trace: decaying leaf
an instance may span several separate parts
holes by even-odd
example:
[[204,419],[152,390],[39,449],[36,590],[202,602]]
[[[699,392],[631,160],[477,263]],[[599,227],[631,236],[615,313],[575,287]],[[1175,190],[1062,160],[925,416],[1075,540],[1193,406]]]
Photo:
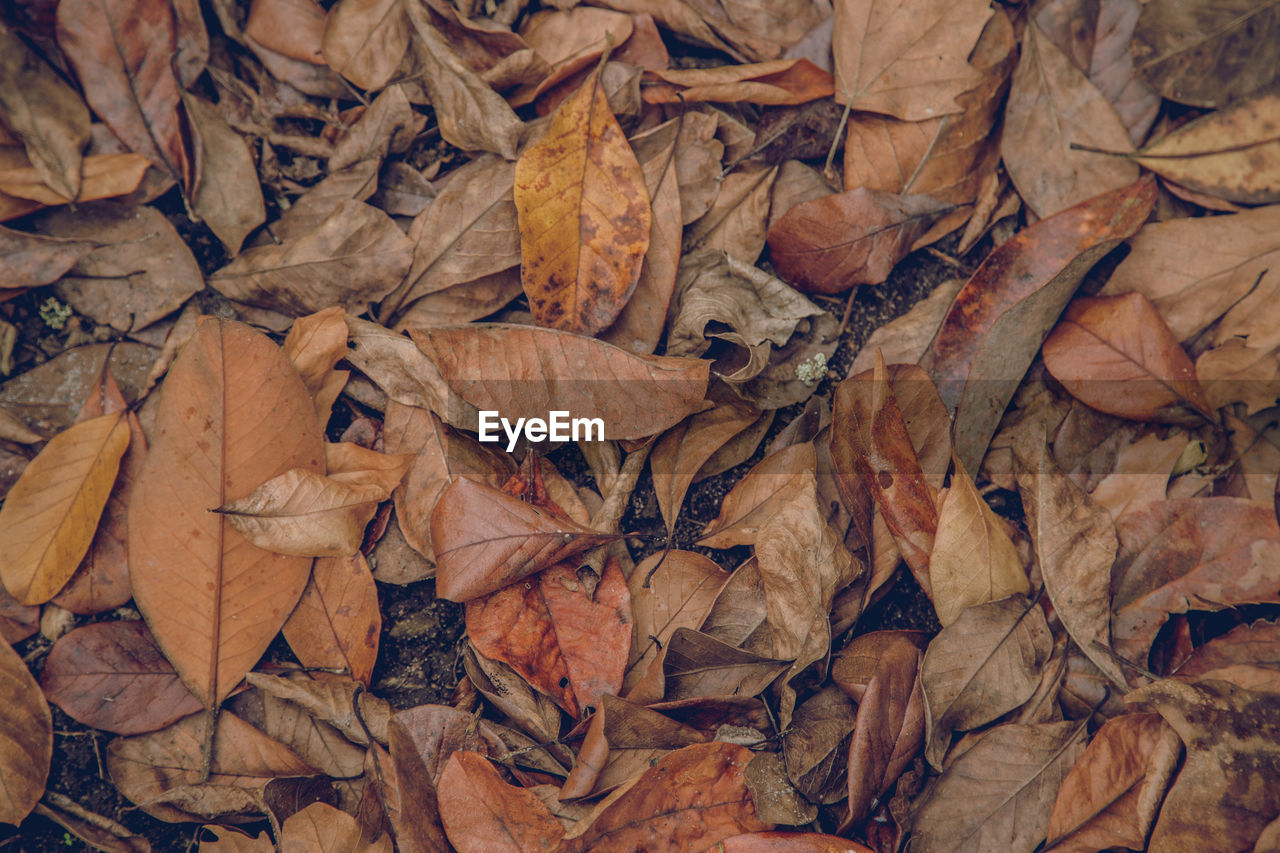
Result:
[[411,31],[406,13],[398,0],[345,0],[334,6],[326,17],[322,48],[328,65],[358,86],[367,89],[377,89],[387,84],[396,71],[409,45]]
[[805,473],[816,466],[816,457],[812,443],[805,442],[777,451],[762,460],[724,497],[718,517],[707,525],[699,542],[706,547],[721,548],[754,543],[759,529],[785,505],[799,496],[807,484]]
[[686,493],[704,463],[731,438],[753,424],[759,416],[759,411],[744,404],[727,404],[694,414],[668,431],[659,439],[649,457],[652,476],[661,514],[666,521],[669,533],[673,531]]
[[19,825],[32,810],[43,795],[50,768],[53,749],[53,734],[51,713],[39,686],[29,672],[25,663],[6,641],[0,643],[0,686],[6,699],[0,708],[0,768],[4,781],[0,788],[0,822]]
[[528,790],[515,787],[504,781],[488,759],[475,752],[459,750],[453,753],[440,775],[439,796],[441,818],[450,841],[456,849],[465,853],[488,851],[495,853],[523,853],[527,851],[553,851],[558,849],[564,830],[539,799]]
[[382,619],[376,587],[365,558],[359,552],[347,558],[325,557],[318,559],[298,604],[282,629],[290,648],[304,667],[346,669],[354,679],[368,686],[377,656]]

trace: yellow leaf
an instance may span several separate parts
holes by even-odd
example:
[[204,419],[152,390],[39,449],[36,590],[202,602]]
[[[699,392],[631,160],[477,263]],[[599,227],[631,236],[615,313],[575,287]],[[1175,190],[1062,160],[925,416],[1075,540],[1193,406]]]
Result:
[[12,595],[24,604],[41,604],[53,598],[72,576],[89,547],[118,472],[120,461],[130,442],[129,424],[120,411],[78,423],[53,438],[26,468],[18,482],[11,489],[0,512],[0,579]]

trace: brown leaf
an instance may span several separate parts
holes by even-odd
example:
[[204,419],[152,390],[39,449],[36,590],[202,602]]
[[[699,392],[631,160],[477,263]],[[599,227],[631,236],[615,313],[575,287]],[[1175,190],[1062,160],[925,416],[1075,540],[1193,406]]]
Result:
[[81,191],[82,152],[90,140],[90,117],[87,108],[76,92],[36,54],[27,45],[12,29],[0,24],[0,111],[5,125],[23,141],[27,155],[44,182],[66,200],[75,200]]
[[41,685],[47,697],[75,719],[91,727],[126,735],[158,730],[201,709],[201,702],[182,684],[172,666],[164,657],[144,623],[137,621],[108,621],[76,628],[59,639],[50,651],[41,674]]
[[1244,499],[1217,497],[1169,501],[1129,513],[1116,524],[1120,547],[1112,572],[1114,637],[1117,653],[1140,664],[1144,662],[1157,633],[1170,615],[1193,609],[1218,610],[1244,603],[1280,603],[1273,570],[1280,539],[1274,512]]
[[345,358],[366,376],[393,401],[433,411],[472,430],[477,427],[475,410],[452,392],[434,363],[405,335],[394,332],[379,324],[348,315],[347,319],[351,348]]
[[349,677],[325,673],[294,672],[284,677],[250,672],[245,681],[258,692],[245,691],[247,695],[260,697],[264,710],[271,699],[278,700],[305,712],[306,717],[329,724],[347,740],[360,746],[369,746],[372,741],[387,744],[391,710],[387,702],[366,691],[360,683]]
[[7,642],[0,642],[0,688],[6,698],[0,705],[0,767],[4,780],[0,797],[0,822],[18,825],[24,820],[44,794],[51,763],[53,747],[52,717],[47,703],[25,663]]
[[515,159],[524,125],[511,108],[477,73],[467,66],[446,38],[432,24],[425,9],[419,3],[404,3],[417,37],[413,42],[415,56],[423,74],[423,83],[435,112],[443,140],[465,151],[480,150],[493,152],[509,160]]
[[[202,827],[202,833],[211,833],[216,841],[202,840],[199,849],[199,853],[275,853],[276,847],[266,830],[262,830],[256,837],[251,837],[228,827],[210,824]],[[208,835],[202,836],[207,839]]]
[[1155,203],[1155,185],[1148,177],[1130,186],[1086,201],[1020,232],[993,251],[962,288],[920,364],[934,380],[945,404],[955,412],[954,434],[957,456],[968,470],[977,470],[1001,415],[1047,333],[1088,269],[1114,246],[1138,230]]
[[520,106],[527,103],[596,63],[608,44],[615,46],[625,44],[633,33],[634,25],[631,16],[594,7],[578,6],[570,9],[538,11],[531,15],[521,24],[520,34],[529,48],[550,66],[549,71],[542,79],[522,86],[510,99],[513,106]]
[[649,769],[629,788],[602,808],[582,833],[566,841],[565,851],[599,851],[609,853],[647,846],[668,849],[703,849],[733,835],[771,828],[756,817],[742,773],[752,754],[742,746],[716,742],[692,745],[671,753]]
[[962,111],[955,98],[974,86],[979,73],[966,61],[991,14],[989,6],[976,0],[954,3],[920,0],[908,6],[878,4],[872,0],[842,0],[836,3],[833,42],[836,101],[855,110],[888,114],[910,122]]
[[1277,36],[1280,31],[1280,16],[1270,3],[1247,0],[1222,4],[1205,0],[1193,2],[1156,1],[1145,5],[1136,26],[1133,39],[1134,62],[1138,70],[1163,96],[1179,102],[1208,107],[1217,107],[1246,95],[1273,81],[1275,68],[1280,57],[1276,52]]
[[598,532],[562,516],[540,509],[505,492],[465,477],[458,477],[442,491],[431,517],[431,537],[437,556],[437,595],[453,601],[466,602],[501,589],[525,577],[618,537]]
[[230,298],[294,316],[309,314],[339,303],[353,314],[359,314],[394,288],[408,271],[411,261],[412,245],[388,215],[359,201],[344,202],[313,231],[293,240],[248,250],[209,277],[209,284]]
[[706,212],[690,224],[684,235],[684,249],[688,255],[700,249],[718,249],[744,264],[754,264],[765,246],[767,218],[771,202],[771,189],[778,173],[778,167],[755,162],[741,165],[719,181],[719,188]]
[[1210,681],[1195,685],[1167,678],[1130,693],[1125,700],[1153,705],[1178,734],[1187,748],[1187,759],[1164,800],[1148,845],[1153,851],[1210,845],[1223,850],[1248,850],[1266,826],[1280,814],[1280,733],[1275,714],[1275,695],[1253,692],[1224,682]]
[[[1219,678],[1249,689],[1262,690],[1264,684],[1271,682],[1280,666],[1280,626],[1273,622],[1256,622],[1250,625],[1241,625],[1195,649],[1173,676],[1186,680],[1202,680],[1206,678]],[[1247,683],[1239,677],[1247,666],[1259,679]]]
[[911,250],[913,244],[949,206],[929,196],[899,196],[860,187],[851,191],[822,197],[793,207],[769,230],[768,239],[772,259],[781,275],[806,292],[832,294],[844,291],[857,284],[878,284],[884,281],[897,263]]
[[341,135],[334,145],[329,161],[330,170],[341,170],[367,160],[383,161],[387,155],[406,151],[425,127],[426,117],[414,111],[405,84],[395,84],[383,90],[367,108],[359,108],[358,117],[352,126]]
[[651,212],[643,173],[606,100],[596,72],[558,109],[544,137],[524,152],[516,163],[514,199],[519,214],[522,256],[522,280],[535,320],[543,326],[591,335],[612,324],[636,286],[642,259],[648,247]]
[[266,214],[257,170],[244,138],[229,126],[213,104],[184,92],[184,105],[191,124],[200,139],[203,172],[210,178],[202,181],[192,201],[192,211],[208,225],[233,257],[237,255],[246,237],[266,220]]
[[1110,598],[1110,573],[1118,548],[1115,527],[1107,511],[1094,502],[1057,468],[1038,429],[1016,435],[1013,445],[1017,478],[1044,585],[1058,618],[1086,657],[1117,686],[1125,685],[1125,675],[1111,655]]
[[195,163],[184,140],[185,120],[180,109],[180,86],[171,65],[176,55],[176,23],[171,4],[158,0],[73,0],[57,8],[57,39],[81,83],[88,104],[129,149],[148,158],[155,167],[177,179],[188,192],[195,191]]
[[1053,803],[1065,776],[1084,750],[1082,725],[1072,722],[1033,725],[1004,724],[986,733],[975,744],[949,764],[918,805],[912,827],[913,839],[930,851],[1008,850],[1012,853],[1032,853],[1045,837]]
[[719,515],[704,530],[699,542],[703,547],[720,548],[754,544],[759,529],[785,505],[795,499],[803,490],[807,482],[805,472],[813,470],[817,463],[812,442],[804,442],[781,449],[764,458],[736,483],[722,501]]
[[701,467],[721,446],[755,422],[760,411],[741,403],[731,403],[693,414],[661,436],[649,457],[650,469],[660,511],[667,524],[668,533],[674,532],[685,495]]
[[704,68],[653,70],[647,72],[646,79],[651,83],[658,81],[657,85],[647,85],[643,91],[645,103],[658,104],[709,101],[721,103],[743,102],[766,105],[797,105],[833,95],[833,81],[829,72],[819,68],[807,59],[780,59],[762,63]]
[[129,420],[119,411],[86,420],[55,436],[24,470],[17,483],[10,489],[0,510],[0,548],[7,556],[0,568],[0,576],[9,592],[22,604],[41,604],[51,599],[68,582],[88,550],[118,473],[120,461],[130,442]]
[[448,759],[440,778],[440,812],[450,843],[461,853],[523,853],[527,851],[553,851],[559,849],[564,830],[539,799],[527,790],[506,783],[487,759],[475,752],[457,751]]
[[255,0],[251,7],[244,31],[246,36],[274,52],[293,60],[319,65],[325,65],[320,46],[326,18],[325,9],[311,0]]
[[798,791],[812,802],[827,804],[838,802],[847,795],[846,777],[848,748],[856,722],[855,704],[837,687],[827,686],[798,706],[786,728],[787,736],[782,745],[787,775]]
[[[1190,122],[1142,149],[1134,157],[1136,162],[1179,184],[1220,199],[1251,204],[1280,202],[1280,140],[1276,139],[1275,127],[1280,118],[1280,89],[1272,88]],[[1277,29],[1280,29],[1280,16],[1273,13]]]
[[790,666],[788,661],[771,659],[736,647],[699,631],[682,627],[675,630],[668,645],[663,665],[666,688],[665,698],[669,701],[701,697],[732,696],[754,696],[762,691]]
[[1073,144],[1122,153],[1131,150],[1130,135],[1111,106],[1093,84],[1032,22],[1028,24],[1020,64],[1015,72],[1006,113],[1006,126],[1002,141],[1002,155],[1010,176],[1023,199],[1042,219],[1092,198],[1130,185],[1140,172],[1129,159],[1073,148]]
[[90,240],[62,239],[51,238],[0,227],[0,278],[7,287],[34,287],[55,282],[85,257],[100,247],[99,243]]
[[283,853],[391,853],[393,846],[391,837],[384,833],[375,840],[365,838],[356,818],[324,802],[314,802],[289,817],[283,822],[280,848]]
[[329,66],[360,88],[376,90],[386,85],[399,67],[410,42],[410,27],[403,5],[395,0],[344,0],[331,8],[326,18],[322,45],[323,55]]
[[[222,516],[207,511],[247,494],[264,479],[296,467],[318,472],[323,464],[323,448],[312,404],[300,379],[279,349],[261,334],[239,324],[205,318],[168,373],[156,420],[155,440],[134,488],[129,517],[130,568],[136,602],[159,644],[190,689],[210,708],[215,707],[262,655],[304,589],[311,560],[274,554],[250,545]],[[180,566],[187,583],[174,584],[174,566]]]
[[1046,368],[1071,394],[1093,408],[1116,416],[1137,420],[1196,425],[1203,418],[1213,420],[1213,412],[1196,377],[1196,370],[1152,304],[1140,293],[1103,297],[1084,297],[1073,300],[1042,347]]
[[816,833],[786,832],[777,831],[743,834],[724,839],[713,848],[718,853],[871,853],[871,849],[857,842],[835,836]]
[[957,459],[949,490],[939,504],[937,532],[929,559],[929,575],[931,595],[940,622],[944,627],[954,622],[965,608],[1016,595],[1025,595],[1031,592],[1026,571],[1002,519],[988,506]]
[[342,306],[334,306],[298,319],[292,325],[282,345],[283,351],[297,370],[313,400],[321,430],[327,425],[333,404],[344,386],[350,372],[335,370],[336,363],[348,354],[347,342],[349,335],[345,311]]
[[[1175,434],[1167,439],[1160,439],[1156,434],[1149,434],[1136,441],[1122,446],[1117,453],[1114,471],[1100,481],[1089,495],[1093,500],[1107,509],[1115,520],[1130,510],[1165,499],[1168,481],[1187,446],[1184,436]],[[1246,435],[1252,431],[1239,420],[1233,424],[1228,420],[1229,427],[1237,427],[1232,436],[1247,442]],[[1259,443],[1258,450],[1275,447],[1264,441]],[[1246,481],[1254,479],[1252,474],[1245,474]],[[1280,461],[1280,449],[1276,449],[1278,464]],[[1274,486],[1267,493],[1274,493]],[[1275,467],[1280,471],[1280,463]]]
[[1033,695],[1040,682],[1040,670],[1052,651],[1052,640],[1042,610],[1019,596],[969,608],[930,642],[920,669],[925,701],[926,757],[934,767],[942,769],[952,730],[973,730],[1018,707]]
[[1049,822],[1047,849],[1060,853],[1080,853],[1113,847],[1143,848],[1165,790],[1181,753],[1181,744],[1175,732],[1156,714],[1123,714],[1104,723],[1061,785]]
[[[518,417],[544,418],[553,410],[570,411],[574,417],[601,417],[606,439],[642,438],[663,431],[703,406],[709,363],[693,358],[640,357],[596,340],[559,331],[504,324],[473,324],[461,326],[413,330],[414,341],[437,367],[451,388],[478,409],[495,410],[514,423]],[[452,423],[452,412],[433,406],[441,417]],[[647,401],[643,407],[630,405],[638,398]]]
[[621,689],[632,636],[629,589],[616,560],[609,560],[592,596],[569,564],[561,563],[544,570],[536,580],[510,586],[488,596],[468,601],[466,615],[468,634],[478,653],[509,664],[536,689],[549,696],[575,718],[598,706],[601,694],[617,694]]
[[59,295],[79,311],[121,331],[135,331],[157,321],[181,307],[186,300],[204,287],[204,277],[190,248],[162,213],[153,207],[130,207],[104,202],[54,210],[37,218],[37,229],[50,237],[95,240],[106,244],[80,262],[56,285]]
[[[229,703],[229,710],[242,720],[296,753],[305,762],[327,776],[349,778],[359,775],[365,763],[367,750],[355,744],[311,709],[282,698],[271,691],[253,689],[237,694]],[[294,672],[293,679],[307,684],[308,675]],[[278,677],[276,683],[294,683]],[[254,681],[265,678],[252,673]]]
[[293,653],[304,667],[346,669],[354,679],[368,686],[377,656],[379,636],[382,622],[376,587],[365,558],[358,551],[353,557],[322,557],[316,561],[311,576],[299,602],[282,629]]

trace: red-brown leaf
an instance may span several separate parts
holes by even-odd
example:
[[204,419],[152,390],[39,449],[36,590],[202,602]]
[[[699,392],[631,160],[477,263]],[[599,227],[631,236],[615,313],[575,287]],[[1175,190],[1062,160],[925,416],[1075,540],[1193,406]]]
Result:
[[504,782],[489,760],[474,752],[458,751],[449,758],[440,777],[439,798],[441,817],[450,841],[460,853],[522,853],[557,850],[565,831],[535,794]]

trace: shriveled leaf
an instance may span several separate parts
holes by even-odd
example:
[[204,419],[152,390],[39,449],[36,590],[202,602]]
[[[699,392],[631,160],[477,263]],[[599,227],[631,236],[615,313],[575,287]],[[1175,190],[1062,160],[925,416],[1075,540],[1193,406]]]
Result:
[[0,780],[0,822],[17,825],[21,823],[37,804],[44,792],[51,764],[53,748],[52,715],[38,685],[22,659],[7,642],[0,642],[0,690],[6,698],[0,705]]
[[687,255],[702,249],[719,250],[747,265],[754,264],[765,246],[767,221],[771,200],[771,189],[779,171],[778,167],[756,162],[741,165],[722,178],[706,212],[689,224],[684,236],[684,248]]
[[708,524],[699,543],[706,547],[719,548],[754,544],[759,529],[784,506],[801,493],[807,482],[804,473],[816,467],[816,456],[812,443],[804,442],[783,449],[767,456],[738,481],[722,501],[719,516]]
[[516,163],[514,198],[520,221],[522,258],[522,280],[535,320],[541,325],[588,335],[601,331],[616,319],[635,287],[649,239],[651,213],[644,175],[608,104],[598,71],[587,78],[578,91],[561,105],[543,138],[524,152]]
[[1054,464],[1041,432],[1030,429],[1014,438],[1014,449],[1017,480],[1046,591],[1059,619],[1086,657],[1116,685],[1125,685],[1124,673],[1109,652],[1111,647],[1110,604],[1110,573],[1118,547],[1115,528],[1108,511],[1094,502]]
[[311,559],[269,553],[247,542],[222,515],[207,511],[249,494],[261,481],[297,467],[318,473],[323,465],[323,448],[312,403],[301,380],[280,350],[264,336],[240,324],[205,319],[168,373],[158,410],[154,443],[134,488],[129,517],[130,568],[136,602],[158,642],[189,688],[210,708],[217,705],[261,656],[304,590]]
[[281,853],[391,853],[393,846],[391,836],[384,833],[375,840],[366,838],[356,818],[324,802],[314,802],[291,815],[283,822],[280,843]]
[[897,263],[910,251],[914,243],[949,206],[929,196],[900,196],[860,187],[851,191],[823,197],[793,207],[768,230],[770,256],[782,276],[805,292],[832,294],[842,292],[857,284],[878,284],[884,281]]
[[856,722],[855,704],[837,687],[827,686],[797,706],[786,729],[788,733],[782,750],[788,777],[799,792],[812,802],[828,804],[835,803],[847,796],[846,773],[848,747]]
[[797,105],[829,96],[834,92],[831,74],[806,59],[780,59],[762,63],[703,68],[652,70],[648,72],[649,82],[661,81],[642,89],[646,103],[682,103],[704,101],[724,103],[743,102],[766,105]]
[[1181,744],[1176,733],[1156,713],[1124,714],[1107,721],[1098,731],[1077,764],[1070,771],[1059,790],[1047,831],[1048,843],[1046,849],[1062,853],[1080,853],[1113,847],[1143,848],[1159,805],[1181,751]]
[[[1100,481],[1090,494],[1091,498],[1110,512],[1113,520],[1132,510],[1165,498],[1169,479],[1188,445],[1184,436],[1175,433],[1165,440],[1154,434],[1148,434],[1134,442],[1121,446],[1116,457],[1114,470]],[[1243,441],[1248,441],[1248,427],[1241,422],[1236,422],[1240,429],[1232,433]],[[1259,449],[1275,447],[1266,442],[1261,442]],[[1252,479],[1251,475],[1245,474],[1246,481]]]
[[521,853],[528,851],[553,851],[558,849],[564,832],[560,824],[533,793],[505,782],[488,759],[475,752],[457,751],[449,758],[440,777],[439,798],[440,815],[451,844],[461,853]]
[[1121,152],[1132,149],[1128,132],[1113,108],[1091,82],[1032,22],[1028,24],[1020,63],[1015,73],[1006,114],[1006,131],[1002,138],[1002,154],[1008,172],[1023,199],[1042,219],[1101,194],[1120,189],[1136,180],[1140,171],[1127,159],[1071,147],[1076,145]]
[[967,61],[992,11],[988,5],[977,0],[953,3],[936,0],[915,0],[907,6],[864,0],[842,0],[835,4],[835,29],[833,35],[836,101],[855,110],[888,114],[911,122],[962,111],[955,99],[974,85],[980,75]]
[[1044,344],[1043,353],[1046,367],[1076,398],[1098,410],[1129,419],[1196,425],[1203,418],[1212,420],[1213,414],[1204,392],[1196,378],[1195,368],[1151,303],[1142,295],[1137,293],[1105,297],[1081,298],[1074,300]]
[[925,701],[926,757],[935,768],[942,769],[952,731],[972,730],[1021,705],[1034,694],[1040,680],[1040,669],[1052,651],[1052,640],[1042,610],[1019,596],[969,608],[951,625],[943,629],[929,645],[920,669]]
[[79,78],[89,105],[128,149],[148,158],[154,166],[179,181],[187,191],[194,191],[195,162],[184,140],[184,118],[180,109],[180,85],[172,68],[177,49],[175,16],[171,4],[160,0],[73,0],[57,8],[57,41]]
[[257,170],[244,138],[229,126],[214,105],[194,96],[184,96],[184,104],[192,125],[200,138],[204,172],[210,179],[202,181],[192,201],[193,212],[208,225],[232,256],[238,254],[245,238],[267,219]]
[[376,587],[365,558],[357,551],[351,558],[323,557],[316,561],[309,581],[297,606],[281,630],[298,660],[305,667],[346,669],[354,679],[368,685],[376,660],[382,620]]
[[1083,725],[1072,722],[1031,725],[1006,724],[991,730],[948,765],[924,796],[912,823],[913,839],[930,851],[1008,850],[1012,853],[1031,853],[1044,840],[1053,803],[1067,773],[1084,751]]
[[431,537],[437,556],[437,594],[442,598],[463,602],[494,592],[535,572],[617,538],[540,509],[500,490],[464,477],[458,477],[441,493],[431,517]]
[[293,240],[248,250],[210,276],[209,283],[229,298],[294,316],[309,314],[341,302],[352,314],[359,314],[398,285],[411,263],[412,245],[389,216],[369,205],[348,200],[343,203],[312,232]]
[[649,457],[652,477],[660,511],[670,533],[674,530],[685,495],[703,464],[730,439],[753,424],[759,416],[759,411],[744,404],[725,404],[693,415],[668,431],[659,439]]
[[[230,701],[228,710],[244,721],[296,753],[299,757],[324,775],[350,778],[361,773],[368,751],[356,744],[312,709],[282,698],[275,693],[264,690],[248,690],[238,694]],[[308,676],[302,673],[294,673],[292,677],[305,684]],[[276,683],[292,683],[282,678],[273,678]],[[251,675],[257,681],[259,676]]]
[[1210,845],[1222,850],[1248,850],[1265,828],[1280,814],[1280,724],[1276,719],[1274,694],[1253,692],[1224,682],[1210,681],[1195,685],[1167,678],[1134,691],[1125,700],[1153,706],[1175,730],[1187,748],[1186,760],[1163,803],[1149,842],[1149,849],[1158,850]]
[[671,753],[643,773],[633,785],[602,808],[582,833],[565,841],[565,851],[621,851],[647,846],[669,849],[703,850],[730,836],[771,828],[757,818],[742,773],[753,754],[744,747],[719,742],[692,745]]
[[50,651],[41,674],[41,684],[46,696],[75,719],[91,727],[126,735],[158,730],[201,709],[202,703],[183,685],[173,667],[163,655],[142,621],[108,621],[80,627],[59,638]]
[[772,659],[740,649],[698,631],[682,627],[674,632],[668,645],[663,667],[667,701],[708,696],[754,696],[763,690],[790,666],[788,661]]
[[393,332],[381,325],[349,315],[347,319],[351,348],[346,358],[386,394],[392,401],[429,410],[471,429],[477,427],[475,410],[452,392],[434,363],[405,335]]
[[344,0],[332,8],[326,17],[322,48],[325,60],[331,68],[361,88],[377,89],[387,84],[395,73],[409,45],[411,29],[402,3],[397,0]]
[[[1142,149],[1134,158],[1138,163],[1179,184],[1217,198],[1249,204],[1280,202],[1280,143],[1274,130],[1280,120],[1280,89],[1273,88],[1232,104],[1183,126]],[[1280,14],[1272,11],[1276,29],[1280,32]]]
[[300,318],[291,326],[282,348],[297,370],[314,402],[318,419],[322,429],[328,422],[333,403],[345,385],[350,371],[335,371],[335,364],[348,354],[347,342],[349,333],[344,309],[340,306],[333,306],[316,313]]
[[246,683],[257,689],[261,697],[270,697],[297,707],[316,720],[329,724],[353,744],[368,746],[372,741],[387,744],[391,710],[386,701],[366,691],[360,683],[349,677],[340,677],[330,673],[307,674],[299,671],[282,677],[252,671],[246,677]]
[[1156,199],[1155,184],[1148,178],[1122,189],[1093,198],[1023,230],[993,251],[961,290],[920,363],[937,384],[942,399],[955,414],[954,434],[957,456],[968,470],[977,470],[999,420],[1026,369],[1085,273],[1097,260],[1142,226]]
[[1242,498],[1217,497],[1168,501],[1129,513],[1116,524],[1120,545],[1111,577],[1115,650],[1128,659],[1143,663],[1157,634],[1171,614],[1195,609],[1218,610],[1245,603],[1280,603],[1280,589],[1276,587],[1274,568],[1280,548],[1280,533],[1274,512]]
[[9,592],[22,604],[42,604],[55,596],[68,581],[89,549],[130,439],[129,421],[119,410],[76,424],[53,438],[31,462],[8,493],[0,510],[0,549],[6,556],[0,567],[0,576]]
[[982,498],[969,475],[957,460],[949,489],[939,508],[937,533],[929,560],[929,575],[933,602],[940,622],[944,627],[954,622],[966,607],[1031,592],[1026,571],[1002,521]]
[[1133,35],[1134,66],[1163,96],[1182,103],[1216,108],[1250,93],[1273,81],[1279,56],[1276,46],[1280,27],[1280,15],[1274,5],[1264,0],[1233,0],[1229,2],[1155,0],[1144,5]]
[[[606,439],[644,438],[668,428],[702,406],[709,369],[706,361],[689,358],[640,357],[599,341],[561,331],[502,324],[475,324],[415,330],[412,338],[437,367],[451,389],[477,409],[496,410],[513,423],[520,417],[545,418],[550,410],[570,411],[574,417],[602,418]],[[449,421],[453,413],[437,409],[437,414]],[[637,398],[647,401],[645,406],[631,405]]]

